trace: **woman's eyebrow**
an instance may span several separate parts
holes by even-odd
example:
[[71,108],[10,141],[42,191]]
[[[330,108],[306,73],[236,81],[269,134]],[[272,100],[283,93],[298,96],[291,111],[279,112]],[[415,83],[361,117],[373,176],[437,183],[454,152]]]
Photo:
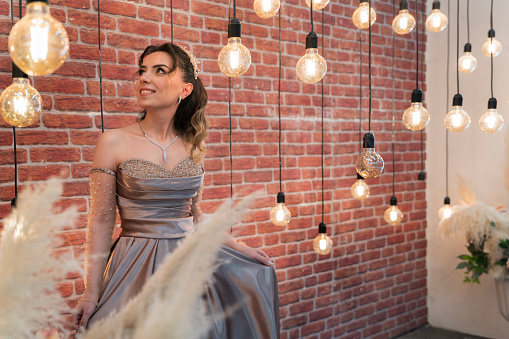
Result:
[[[154,68],[161,67],[161,66],[165,67],[169,69],[171,69],[170,67],[164,64],[155,64],[157,65],[153,65],[152,68]],[[142,65],[141,67],[140,65],[140,69],[143,68],[147,68],[147,66],[146,65]]]

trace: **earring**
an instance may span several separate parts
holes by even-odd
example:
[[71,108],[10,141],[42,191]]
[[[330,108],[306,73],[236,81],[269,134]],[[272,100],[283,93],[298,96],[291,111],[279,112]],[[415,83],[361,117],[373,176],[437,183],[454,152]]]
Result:
[[178,102],[178,104],[180,104],[182,99],[180,95],[179,97]]

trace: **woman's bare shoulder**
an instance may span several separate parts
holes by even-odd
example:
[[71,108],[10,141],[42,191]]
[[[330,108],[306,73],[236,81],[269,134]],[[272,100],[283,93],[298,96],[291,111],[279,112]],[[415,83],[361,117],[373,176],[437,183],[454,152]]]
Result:
[[94,157],[94,166],[101,164],[107,168],[114,169],[118,166],[121,155],[123,153],[124,149],[136,135],[136,131],[137,123],[120,128],[108,130],[101,134],[97,142]]

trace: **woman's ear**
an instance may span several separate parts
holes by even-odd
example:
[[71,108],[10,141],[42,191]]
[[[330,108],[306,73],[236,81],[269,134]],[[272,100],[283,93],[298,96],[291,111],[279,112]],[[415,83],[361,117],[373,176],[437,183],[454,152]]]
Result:
[[188,84],[185,84],[181,92],[181,96],[182,100],[184,99],[192,93],[193,89],[193,85],[190,83],[186,83]]

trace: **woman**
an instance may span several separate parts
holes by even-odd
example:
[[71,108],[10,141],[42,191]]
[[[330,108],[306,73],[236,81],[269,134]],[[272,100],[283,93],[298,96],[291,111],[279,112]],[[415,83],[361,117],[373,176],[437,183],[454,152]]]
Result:
[[[139,58],[139,70],[133,78],[137,100],[145,112],[139,122],[123,128],[105,132],[98,141],[90,174],[90,206],[86,252],[86,290],[77,306],[73,321],[73,328],[85,327],[119,309],[138,293],[167,254],[173,251],[181,238],[191,233],[200,214],[198,204],[203,177],[204,140],[207,136],[208,122],[205,112],[207,94],[198,75],[198,63],[194,56],[183,47],[167,43],[160,46],[148,46]],[[238,310],[218,324],[210,332],[210,338],[273,338],[279,336],[277,285],[273,268],[265,268],[254,260],[268,266],[273,264],[262,250],[251,248],[229,237],[220,255],[228,257],[228,263],[220,264],[214,275],[220,275],[209,289],[208,300],[211,312],[220,304],[224,309],[233,306]],[[237,290],[255,291],[249,298],[261,298],[244,304],[239,300],[232,300],[231,291],[235,290],[238,284],[254,284]],[[109,253],[118,204],[122,232]],[[259,281],[266,281],[269,288],[261,286],[256,282],[241,280],[245,269],[252,270]],[[219,300],[211,300],[215,295]]]

